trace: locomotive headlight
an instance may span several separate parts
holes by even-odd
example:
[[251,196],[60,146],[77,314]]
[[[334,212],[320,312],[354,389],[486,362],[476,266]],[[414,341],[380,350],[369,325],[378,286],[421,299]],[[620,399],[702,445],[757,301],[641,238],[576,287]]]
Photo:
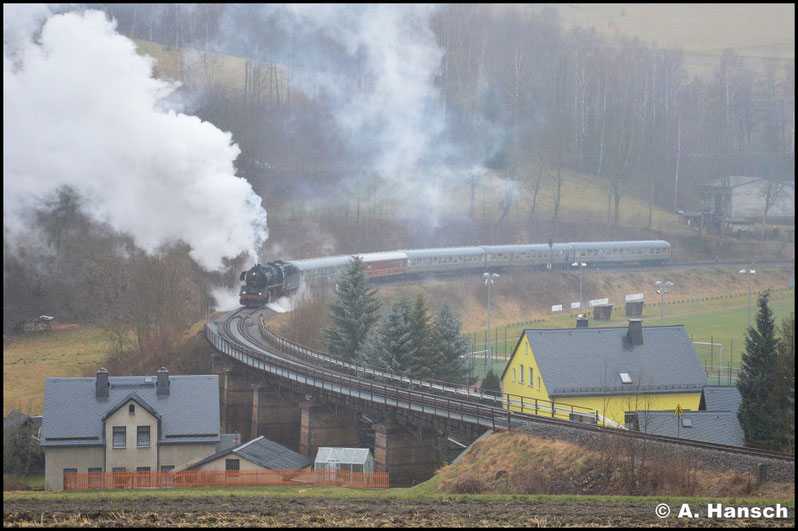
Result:
[[257,294],[260,296],[263,294],[260,292]]
[[246,291],[244,290],[242,290],[242,294],[246,294]]

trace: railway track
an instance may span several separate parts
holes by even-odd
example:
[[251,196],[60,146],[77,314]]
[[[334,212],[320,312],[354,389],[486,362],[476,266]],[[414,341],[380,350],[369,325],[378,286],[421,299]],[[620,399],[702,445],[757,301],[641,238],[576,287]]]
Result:
[[[406,388],[377,381],[374,374],[370,379],[365,372],[360,376],[323,368],[275,348],[259,334],[254,334],[247,323],[249,319],[269,310],[264,309],[248,310],[243,308],[228,314],[218,322],[206,326],[206,336],[217,349],[255,369],[278,375],[310,389],[318,389],[389,407],[399,408],[423,415],[433,415],[453,421],[476,424],[483,428],[504,431],[516,429],[528,422],[558,426],[599,433],[603,432],[668,444],[767,459],[794,464],[794,455],[768,451],[648,434],[593,424],[588,424],[515,411],[479,403],[484,397],[466,395],[452,398],[411,388],[413,381],[408,380]],[[254,322],[254,328],[260,331],[260,326]],[[237,320],[235,328],[232,323]]]

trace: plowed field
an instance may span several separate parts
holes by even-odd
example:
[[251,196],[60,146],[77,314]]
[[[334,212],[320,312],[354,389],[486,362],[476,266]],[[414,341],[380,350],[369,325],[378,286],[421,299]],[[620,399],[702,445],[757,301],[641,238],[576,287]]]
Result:
[[654,514],[656,502],[615,502],[544,500],[525,498],[490,499],[457,497],[437,499],[414,499],[383,497],[361,498],[297,497],[252,497],[238,498],[190,497],[168,498],[145,497],[137,499],[64,499],[60,500],[4,499],[3,527],[16,526],[174,527],[181,526],[224,527],[228,526],[313,527],[352,526],[422,527],[441,526],[465,527],[512,526],[516,527],[561,526],[641,527],[659,526],[696,527],[794,526],[794,507],[788,508],[788,519],[774,520],[754,519],[736,520],[706,519],[706,505],[694,503],[690,507],[702,515],[696,519],[677,519],[680,504],[671,504],[672,515],[662,520]]

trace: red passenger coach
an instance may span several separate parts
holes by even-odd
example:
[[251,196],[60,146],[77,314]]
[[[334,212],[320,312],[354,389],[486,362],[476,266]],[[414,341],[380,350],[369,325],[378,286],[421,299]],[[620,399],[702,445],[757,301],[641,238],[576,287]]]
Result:
[[408,261],[407,255],[402,252],[382,252],[378,253],[369,253],[360,255],[365,263],[366,269],[366,274],[369,278],[382,277],[387,277],[405,274],[407,269]]

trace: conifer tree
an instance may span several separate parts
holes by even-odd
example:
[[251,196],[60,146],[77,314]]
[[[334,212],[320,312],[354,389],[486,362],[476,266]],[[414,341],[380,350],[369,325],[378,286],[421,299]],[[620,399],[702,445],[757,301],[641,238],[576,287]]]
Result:
[[795,372],[795,326],[794,313],[783,319],[779,331],[779,344],[777,349],[776,372],[776,380],[774,384],[775,401],[778,409],[777,449],[790,453],[794,453],[795,409],[795,390],[794,386]]
[[489,391],[501,392],[500,382],[498,378],[491,368],[483,379],[480,386],[482,390]]
[[469,342],[467,337],[461,333],[461,324],[448,305],[443,305],[436,315],[432,328],[432,341],[431,341],[433,356],[434,378],[453,383],[469,383],[469,371],[464,356],[467,352],[469,347]]
[[398,375],[411,375],[411,361],[414,356],[414,349],[410,324],[411,312],[411,306],[409,300],[405,298],[401,298],[391,306],[390,310],[382,315],[378,323],[369,333],[364,343],[358,353],[358,360],[366,364],[377,367]]
[[413,346],[413,357],[410,361],[410,373],[414,376],[421,379],[432,379],[436,378],[437,372],[436,368],[440,360],[434,357],[435,352],[432,343],[434,337],[431,328],[429,315],[428,315],[423,296],[419,294],[413,307],[410,316],[411,341]]
[[380,306],[377,290],[368,288],[364,262],[359,257],[354,256],[339,280],[337,287],[337,299],[330,304],[330,319],[334,326],[322,328],[322,339],[325,350],[332,356],[344,359],[353,359],[365,340],[369,331],[378,319],[377,313]]
[[737,384],[742,399],[738,413],[738,417],[744,433],[746,445],[764,448],[773,446],[778,426],[777,415],[773,414],[779,409],[774,392],[774,385],[776,381],[776,353],[779,343],[775,333],[774,317],[768,303],[770,292],[766,291],[758,300],[759,310],[756,317],[756,327],[749,328],[745,339],[746,350],[742,355],[741,369]]

